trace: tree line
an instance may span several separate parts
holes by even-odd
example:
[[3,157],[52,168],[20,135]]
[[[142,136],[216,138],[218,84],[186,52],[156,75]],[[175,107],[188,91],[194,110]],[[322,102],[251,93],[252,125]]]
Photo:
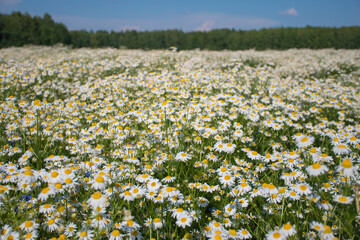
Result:
[[83,30],[69,31],[65,25],[61,23],[56,23],[48,13],[44,14],[43,17],[36,16],[32,17],[28,13],[14,12],[10,14],[0,14],[0,48],[4,48],[13,46],[34,45],[54,45],[59,43],[71,46],[74,48],[89,47],[93,48],[106,47],[136,49],[167,49],[172,46],[174,46],[181,50],[195,49],[224,50],[224,49],[235,50],[255,49],[259,50],[272,49],[306,48],[317,49],[325,48],[348,49],[355,49],[360,48],[360,26],[355,26],[334,28],[336,27],[316,27],[308,26],[301,28],[290,27],[272,28],[256,30],[217,29],[206,32],[202,31],[185,32],[181,30],[139,31],[134,30],[117,32],[113,31],[110,32],[101,30],[95,32]]

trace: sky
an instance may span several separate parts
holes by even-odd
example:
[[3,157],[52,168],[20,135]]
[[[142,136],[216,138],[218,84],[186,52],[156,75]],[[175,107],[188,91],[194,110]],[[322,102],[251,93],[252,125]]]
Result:
[[360,26],[360,0],[101,0],[0,0],[0,13],[8,14],[14,11],[19,11],[23,13],[28,13],[32,16],[41,16],[45,13],[50,14],[55,22],[63,22],[69,30],[89,30],[123,31],[130,30],[145,31],[175,29],[186,31],[208,31],[214,29],[226,28],[240,30],[258,29],[265,28],[319,26],[324,27]]

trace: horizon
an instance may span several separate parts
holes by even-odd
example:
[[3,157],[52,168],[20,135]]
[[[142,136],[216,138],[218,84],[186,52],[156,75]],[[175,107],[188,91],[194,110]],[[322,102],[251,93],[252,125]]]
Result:
[[202,0],[192,1],[186,0],[179,2],[168,0],[142,0],[127,2],[120,0],[106,0],[100,3],[94,0],[85,1],[81,0],[73,2],[69,0],[65,0],[61,2],[39,0],[35,2],[28,0],[0,0],[0,6],[3,14],[10,14],[16,11],[33,16],[42,16],[47,12],[55,22],[62,23],[71,31],[76,30],[118,32],[133,30],[138,32],[170,30],[177,30],[185,32],[207,31],[219,29],[252,30],[275,28],[301,28],[309,26],[314,27],[347,27],[360,25],[360,1],[353,0],[337,1],[332,0],[328,1],[321,0],[314,2],[307,0],[300,2],[292,0],[281,0],[274,2],[268,2],[264,0],[257,0],[257,4],[232,0],[223,1],[221,5],[215,0]]

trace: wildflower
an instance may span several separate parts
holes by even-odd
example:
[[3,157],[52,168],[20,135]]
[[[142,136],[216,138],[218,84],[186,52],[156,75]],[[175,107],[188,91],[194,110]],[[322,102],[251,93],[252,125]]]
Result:
[[339,203],[346,204],[351,204],[351,203],[354,199],[353,197],[349,197],[341,195],[336,195],[333,197],[334,201],[335,201]]
[[110,233],[109,240],[119,240],[123,239],[119,230],[116,229],[114,230]]
[[310,195],[312,191],[310,186],[308,184],[304,183],[299,183],[298,185],[297,183],[294,190],[297,191],[298,194],[303,195]]
[[124,191],[124,192],[119,195],[125,200],[128,201],[133,201],[135,198],[136,197],[132,194],[133,193],[127,190]]
[[175,179],[175,177],[169,176],[168,176],[164,178],[160,181],[166,183],[170,183],[174,181]]
[[296,229],[289,223],[287,223],[283,225],[281,229],[281,230],[286,237],[291,236],[295,234],[296,234]]
[[324,229],[324,224],[314,221],[310,223],[310,228],[315,230],[319,232],[323,231]]
[[99,175],[100,176],[96,176],[92,181],[88,182],[91,183],[93,188],[96,190],[104,190],[106,188],[107,182],[106,184],[106,180],[103,176]]
[[190,226],[192,223],[192,219],[191,217],[186,215],[183,215],[178,217],[176,222],[177,226],[184,228],[187,226]]
[[77,227],[76,226],[74,223],[70,223],[65,227],[65,231],[64,234],[68,237],[73,237],[76,232]]
[[191,159],[191,155],[184,152],[180,152],[176,155],[175,159],[179,161],[186,162],[190,159]]
[[29,220],[27,221],[26,221],[20,225],[20,229],[21,229],[27,233],[33,232],[35,229],[36,231],[39,226],[39,224],[34,221]]
[[20,178],[21,180],[21,182],[30,184],[36,181],[36,178],[33,171],[31,169],[27,168],[25,168],[25,170]]
[[329,170],[327,166],[323,164],[319,163],[316,163],[312,164],[313,165],[307,167],[306,170],[307,171],[309,175],[313,176],[317,176],[322,174],[328,171]]
[[127,232],[132,232],[130,231],[136,230],[140,228],[140,225],[132,220],[124,220],[121,224],[122,228]]
[[225,174],[219,177],[219,179],[220,183],[225,186],[230,186],[230,187],[234,185],[235,184],[235,180],[234,179],[231,175],[227,174]]
[[225,144],[220,141],[216,143],[213,149],[216,151],[220,152],[224,152],[226,151],[226,147]]
[[351,158],[345,158],[341,163],[339,167],[338,165],[337,171],[341,172],[345,177],[355,177],[358,173],[358,166],[354,166]]
[[161,229],[163,227],[163,223],[161,219],[159,218],[155,218],[154,220],[153,218],[152,224],[153,222],[153,227],[156,231],[156,229]]
[[240,239],[247,239],[252,238],[252,236],[248,230],[244,229],[241,229],[237,231],[238,235],[239,235]]
[[335,154],[344,155],[349,154],[351,150],[349,148],[347,145],[348,144],[346,144],[340,143],[342,144],[337,144],[333,147],[333,151]]
[[208,159],[210,161],[217,162],[219,159],[213,154],[210,153],[206,155],[206,159]]
[[77,234],[77,238],[78,236],[80,240],[89,240],[93,239],[94,236],[93,231],[94,230],[87,230],[83,229],[83,230],[78,232]]
[[315,138],[311,136],[306,135],[302,135],[298,137],[296,135],[295,140],[295,142],[297,146],[297,147],[301,148],[305,148],[311,145],[312,145],[315,140]]
[[51,173],[49,173],[46,177],[47,181],[50,183],[54,184],[58,183],[62,181],[62,177],[61,175],[58,171],[54,170],[55,171],[51,171]]
[[34,240],[38,238],[38,234],[37,231],[34,231],[27,233],[23,236],[25,238],[23,239],[30,240]]
[[275,231],[271,231],[266,234],[266,239],[269,240],[283,240],[283,239],[285,240],[286,239],[286,235],[279,230],[273,230]]
[[46,201],[44,200],[48,199],[48,197],[53,195],[55,194],[55,190],[54,192],[53,188],[49,187],[44,187],[46,188],[43,188],[38,196],[38,198],[42,201]]
[[243,194],[247,192],[251,191],[252,188],[251,187],[247,182],[244,182],[240,183],[237,187],[236,185],[236,189],[238,189],[241,195],[242,194]]
[[225,149],[223,151],[230,154],[234,152],[236,147],[236,145],[231,143],[226,143],[228,144],[223,144],[225,145]]
[[248,151],[247,153],[247,157],[251,159],[252,160],[261,160],[262,158],[262,154],[261,156],[258,152],[254,151]]
[[91,196],[87,201],[89,205],[93,208],[106,205],[108,202],[107,197],[100,192],[96,192],[91,195]]
[[48,214],[54,212],[55,210],[54,206],[53,206],[50,204],[43,204],[45,205],[41,205],[39,211],[41,213],[46,213]]
[[49,232],[53,232],[57,230],[59,226],[59,223],[60,219],[56,218],[54,219],[52,218],[47,221],[47,226],[46,224],[47,229]]

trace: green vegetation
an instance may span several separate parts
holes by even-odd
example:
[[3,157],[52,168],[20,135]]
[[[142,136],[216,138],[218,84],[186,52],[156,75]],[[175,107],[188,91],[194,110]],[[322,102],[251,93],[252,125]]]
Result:
[[180,30],[149,31],[139,32],[134,30],[122,32],[109,32],[101,30],[95,32],[82,30],[78,31],[69,31],[63,23],[55,23],[49,14],[44,14],[43,18],[36,16],[33,17],[28,14],[23,14],[19,12],[14,12],[11,14],[0,14],[0,47],[4,48],[12,46],[22,46],[27,44],[42,45],[54,45],[60,43],[71,46],[75,48],[88,47],[96,48],[101,47],[106,47],[136,49],[166,49],[174,45],[181,50],[195,49],[224,50],[222,49],[239,50],[250,49],[254,48],[258,50],[273,49],[305,48],[318,49],[326,48],[345,49],[355,49],[360,48],[360,26],[334,28],[324,27],[314,27],[308,26],[304,28],[275,28],[245,31],[232,29],[218,29],[207,32],[184,32]]

